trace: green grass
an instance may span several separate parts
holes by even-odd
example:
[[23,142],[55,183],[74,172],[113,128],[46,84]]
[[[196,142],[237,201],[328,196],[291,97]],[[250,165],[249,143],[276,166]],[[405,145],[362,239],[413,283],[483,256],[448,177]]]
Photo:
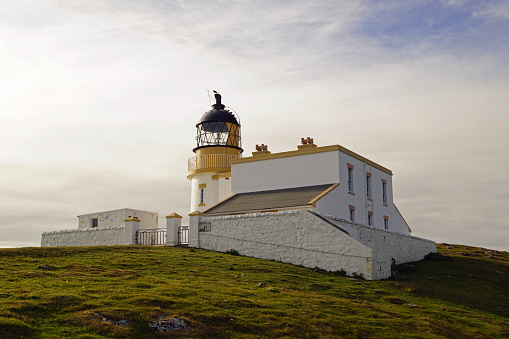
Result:
[[[259,337],[336,337],[359,338],[371,337],[456,338],[509,338],[508,282],[509,268],[509,254],[505,252],[493,253],[472,247],[439,245],[439,252],[452,260],[424,260],[415,264],[414,272],[403,273],[399,280],[373,281],[351,280],[338,274],[275,262],[194,249],[138,246],[75,247],[0,249],[0,338],[61,338],[68,337],[91,338],[128,337],[137,338],[167,336],[254,338]],[[155,333],[147,324],[159,316],[177,316],[190,324],[194,329],[164,334]],[[131,324],[122,326],[101,322],[95,311],[113,320],[127,319]],[[37,268],[44,265],[54,266],[55,270],[42,270]],[[258,287],[258,282],[265,282],[267,287]],[[399,267],[402,271],[414,269],[410,267]],[[460,253],[472,253],[478,256],[465,256]],[[411,302],[419,307],[410,307]]]

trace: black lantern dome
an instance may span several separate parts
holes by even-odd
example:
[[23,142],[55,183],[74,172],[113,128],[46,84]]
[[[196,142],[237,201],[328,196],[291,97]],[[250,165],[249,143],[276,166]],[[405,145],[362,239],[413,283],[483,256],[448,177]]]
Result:
[[240,123],[237,117],[224,106],[221,102],[221,95],[214,90],[216,103],[212,105],[212,109],[204,113],[204,114],[196,125],[197,129],[197,134],[196,139],[197,143],[197,147],[192,150],[195,152],[201,148],[222,146],[237,149],[242,153],[241,142]]

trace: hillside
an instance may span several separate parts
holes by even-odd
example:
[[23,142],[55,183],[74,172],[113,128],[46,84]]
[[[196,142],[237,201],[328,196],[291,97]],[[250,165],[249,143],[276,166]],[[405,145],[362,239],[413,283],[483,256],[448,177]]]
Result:
[[[340,272],[332,273],[268,261],[195,249],[139,246],[83,247],[0,249],[0,338],[35,337],[76,337],[80,338],[180,336],[201,337],[335,337],[495,338],[509,337],[508,279],[509,271],[509,253],[493,251],[460,245],[438,245],[440,255],[413,264],[399,266],[400,276],[397,280],[367,281],[340,276]],[[150,322],[176,317],[193,328],[158,334],[149,326]]]

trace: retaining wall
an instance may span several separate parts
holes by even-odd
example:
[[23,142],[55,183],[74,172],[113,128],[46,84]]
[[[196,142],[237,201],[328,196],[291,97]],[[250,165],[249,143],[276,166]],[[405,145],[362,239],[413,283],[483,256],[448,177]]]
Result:
[[200,223],[210,223],[210,232],[199,232],[199,248],[223,252],[232,249],[236,250],[242,255],[285,262],[312,268],[316,267],[331,271],[344,270],[350,275],[355,273],[361,274],[367,279],[383,279],[391,276],[391,259],[395,258],[396,264],[423,259],[426,254],[436,251],[436,244],[432,241],[351,223],[347,221],[314,214],[308,211],[293,211],[270,213],[261,213],[230,216],[202,217]]
[[82,229],[75,229],[46,232],[42,233],[41,247],[70,246],[85,246],[108,245],[123,245],[125,241],[125,228],[124,224],[119,226],[113,226]]
[[355,224],[345,220],[329,216],[324,217],[332,223],[344,229],[354,238],[373,250],[373,280],[389,278],[391,274],[391,265],[392,259],[398,264],[422,260],[427,254],[436,252],[436,243],[430,240],[399,233],[376,228],[369,227],[361,224]]
[[210,222],[210,232],[199,232],[199,247],[206,249],[223,252],[234,248],[242,255],[265,259],[269,259],[312,268],[316,267],[332,271],[343,269],[350,274],[361,273],[367,278],[371,277],[371,261],[372,253],[371,249],[349,236],[343,231],[319,219],[307,211],[284,211],[273,213],[262,213],[231,216],[224,216],[203,218],[201,222]]

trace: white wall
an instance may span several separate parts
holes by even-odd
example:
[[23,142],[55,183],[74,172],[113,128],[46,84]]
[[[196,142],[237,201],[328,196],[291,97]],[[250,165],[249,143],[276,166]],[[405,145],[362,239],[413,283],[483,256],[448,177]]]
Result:
[[[368,225],[368,211],[373,212],[373,227],[384,230],[384,216],[389,217],[389,230],[409,235],[408,227],[399,213],[393,205],[392,182],[392,175],[375,167],[369,163],[341,151],[335,151],[307,154],[232,164],[232,192],[237,193],[250,192],[326,184],[339,183],[341,184],[316,203],[316,211],[328,215],[350,220],[349,206],[355,206],[355,222]],[[353,165],[353,192],[349,192],[348,181],[348,164]],[[367,199],[366,172],[371,173],[371,200]],[[382,179],[387,180],[387,204],[383,204],[382,193]]]
[[[203,211],[223,200],[231,194],[230,178],[220,178],[213,180],[213,176],[219,175],[219,173],[210,172],[206,173],[198,173],[193,175],[191,179],[191,203],[190,212],[199,211]],[[201,197],[200,186],[204,184],[206,187],[204,190],[204,205],[200,207],[200,195]]]
[[121,209],[87,214],[78,216],[79,220],[78,229],[87,229],[92,227],[92,219],[98,218],[98,228],[123,224],[125,219],[127,219],[129,216],[138,217],[140,221],[140,229],[154,229],[158,228],[158,213],[131,209]]
[[285,212],[240,215],[203,218],[203,221],[211,222],[211,232],[199,232],[199,247],[206,249],[223,252],[234,248],[242,255],[274,260],[312,268],[317,267],[332,271],[344,269],[351,274],[355,272],[360,273],[369,278],[371,274],[371,249],[357,241],[338,229],[322,221],[307,211],[283,211]]
[[41,247],[70,246],[86,246],[109,245],[124,245],[124,225],[112,226],[101,228],[75,229],[46,232],[42,233]]
[[[391,273],[391,259],[394,258],[398,264],[405,262],[421,260],[426,254],[437,251],[433,241],[373,228],[330,217],[324,217],[326,221],[307,211],[284,211],[273,213],[263,213],[214,217],[202,217],[201,222],[211,222],[211,232],[199,232],[199,247],[222,252],[232,249],[236,250],[242,255],[285,262],[312,268],[316,267],[332,271],[343,269],[349,274],[360,273],[367,279],[381,279],[389,277]],[[340,228],[349,233],[342,232]]]
[[383,279],[389,277],[391,273],[390,265],[393,257],[397,264],[422,260],[426,254],[436,252],[436,245],[434,241],[392,231],[386,231],[382,229],[374,228],[359,224],[355,224],[343,219],[329,216],[323,216],[332,223],[346,230],[353,238],[367,246],[373,250],[373,279]]
[[327,152],[308,154],[274,159],[232,164],[232,193],[254,192],[259,191],[270,190],[317,185],[324,184],[330,184],[339,182],[339,151]]

